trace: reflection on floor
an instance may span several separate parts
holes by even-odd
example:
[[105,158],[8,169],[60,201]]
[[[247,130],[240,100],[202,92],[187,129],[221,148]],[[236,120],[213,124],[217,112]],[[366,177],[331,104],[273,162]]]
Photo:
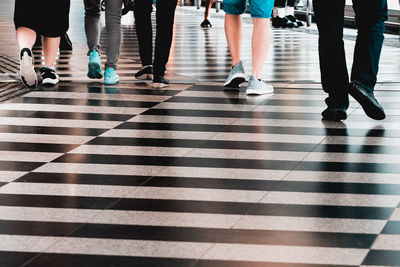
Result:
[[[400,48],[384,46],[377,95],[388,115],[386,121],[378,122],[367,119],[357,102],[351,101],[348,118],[344,123],[322,122],[320,114],[325,105],[319,79],[316,35],[288,30],[273,30],[274,41],[262,76],[274,84],[276,93],[271,96],[247,97],[242,90],[226,90],[220,85],[230,66],[223,29],[223,18],[215,15],[212,28],[205,31],[199,28],[202,16],[192,8],[178,8],[174,43],[168,75],[174,83],[167,89],[157,90],[146,84],[134,82],[133,74],[139,67],[137,45],[133,26],[124,26],[124,38],[119,71],[123,81],[117,86],[104,86],[100,83],[88,83],[85,77],[87,60],[82,25],[82,1],[73,1],[70,34],[74,42],[74,52],[60,56],[58,69],[64,79],[56,89],[33,91],[0,105],[0,266],[214,266],[228,267],[293,266],[400,266]],[[244,57],[250,67],[250,24],[246,23]],[[0,42],[0,53],[13,58],[14,49],[3,38]],[[353,41],[345,41],[350,60]],[[1,20],[3,29],[12,29],[10,21]],[[2,2],[2,7],[12,8],[12,4]],[[14,33],[2,30],[3,37]],[[11,14],[0,13],[3,19]],[[41,50],[35,50],[39,60]]]

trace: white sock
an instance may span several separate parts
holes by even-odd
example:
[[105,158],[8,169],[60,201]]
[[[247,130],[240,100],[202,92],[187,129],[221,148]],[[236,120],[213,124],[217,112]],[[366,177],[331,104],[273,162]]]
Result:
[[286,14],[285,8],[279,8],[281,7],[277,8],[278,17],[283,18],[285,17],[285,12]]
[[278,12],[277,9],[279,8],[275,7],[273,8],[272,17],[274,18],[278,16]]
[[294,7],[286,6],[285,10],[286,16],[292,15],[293,17],[294,15]]

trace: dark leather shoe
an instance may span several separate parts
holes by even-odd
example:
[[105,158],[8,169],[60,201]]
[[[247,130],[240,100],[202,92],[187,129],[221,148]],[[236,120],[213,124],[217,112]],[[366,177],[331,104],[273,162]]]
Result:
[[200,26],[203,28],[211,28],[212,26],[209,20],[205,19],[201,24]]
[[298,27],[304,26],[303,22],[302,22],[296,18],[296,17],[292,15],[288,15],[287,17],[289,21],[293,22]]
[[322,113],[323,120],[335,121],[339,121],[344,120],[347,118],[347,114],[345,110],[341,109],[326,108]]
[[292,22],[286,17],[281,18],[279,17],[276,17],[272,18],[272,26],[275,28],[294,28],[296,25]]
[[386,117],[385,113],[383,109],[372,93],[369,92],[364,88],[356,83],[354,83],[354,82],[350,84],[349,89],[349,93],[355,100],[359,102],[367,116],[368,116],[373,119],[378,120],[382,120]]

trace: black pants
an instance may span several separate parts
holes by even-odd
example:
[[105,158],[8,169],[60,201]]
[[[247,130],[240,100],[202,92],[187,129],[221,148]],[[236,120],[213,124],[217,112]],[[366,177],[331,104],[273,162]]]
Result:
[[[347,71],[343,37],[343,31],[345,0],[330,0],[328,5],[325,0],[313,0],[313,4],[317,26],[319,31],[319,51],[321,78],[323,88],[329,95],[327,102],[328,105],[336,108],[348,108],[348,98],[347,89],[349,81],[349,76]],[[376,83],[380,56],[384,38],[383,34],[384,30],[384,22],[387,18],[387,0],[353,0],[353,6],[358,32],[355,48],[351,77],[351,82],[355,82],[372,93]]]
[[46,37],[59,37],[65,34],[69,27],[69,22],[70,0],[42,0],[38,1],[32,0],[15,0],[14,19],[15,28],[26,27],[35,31],[38,35],[42,35]]
[[287,3],[287,6],[292,7],[294,7],[295,0],[276,0],[274,6],[277,7],[286,7],[286,5]]
[[[153,68],[154,76],[159,75],[164,76],[169,56],[172,40],[174,19],[177,0],[157,0],[156,5],[156,36]],[[153,45],[152,44],[152,29],[151,16],[153,0],[140,0],[135,2],[135,7],[134,12],[137,36],[139,44],[139,51],[141,60],[143,66],[152,64]]]

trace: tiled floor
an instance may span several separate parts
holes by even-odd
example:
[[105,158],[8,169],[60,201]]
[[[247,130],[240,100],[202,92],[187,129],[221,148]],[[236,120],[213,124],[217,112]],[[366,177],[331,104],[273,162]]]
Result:
[[[174,41],[167,76],[174,82],[168,89],[158,90],[134,80],[133,73],[140,68],[134,26],[123,26],[123,43],[119,71],[123,81],[118,86],[104,86],[100,83],[92,83],[85,77],[87,61],[83,23],[82,1],[74,0],[72,4],[70,36],[74,43],[74,52],[59,55],[58,68],[63,80],[57,88],[44,90],[39,89],[0,104],[0,266],[66,266],[190,266],[249,267],[272,266],[282,267],[329,266],[400,266],[400,47],[387,44],[383,49],[377,94],[388,115],[386,120],[379,122],[368,119],[355,101],[351,101],[348,119],[342,123],[324,122],[320,117],[325,97],[320,84],[315,26],[308,31],[272,30],[273,42],[262,77],[275,85],[275,94],[271,96],[248,97],[241,91],[227,90],[220,86],[229,69],[230,62],[223,30],[223,15],[212,13],[213,28],[205,31],[199,27],[202,11],[178,6]],[[12,20],[12,1],[0,0],[0,55],[10,60],[17,60]],[[250,25],[246,18],[244,53],[248,68],[250,64]],[[350,63],[354,42],[349,38],[345,42]],[[354,30],[346,30],[346,36],[354,36]],[[40,50],[36,50],[36,60],[40,62]],[[387,35],[388,40],[399,37]]]

